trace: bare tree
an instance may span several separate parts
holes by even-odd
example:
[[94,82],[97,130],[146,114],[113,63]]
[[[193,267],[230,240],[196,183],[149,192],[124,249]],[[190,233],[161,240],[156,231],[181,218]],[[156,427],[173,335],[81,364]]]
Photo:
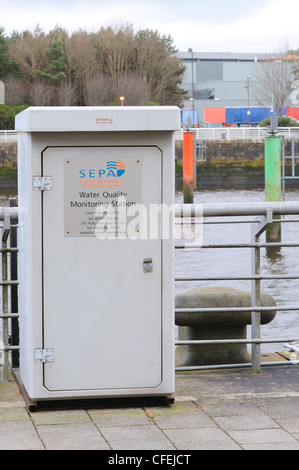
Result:
[[53,91],[52,87],[47,84],[40,82],[35,81],[30,87],[29,93],[31,104],[35,106],[47,106],[50,104],[52,97]]
[[136,71],[147,83],[151,91],[152,99],[162,105],[175,104],[179,105],[182,99],[183,93],[179,86],[181,84],[185,68],[179,59],[175,57],[171,37],[160,36],[157,31],[145,30],[140,30],[135,37],[136,59]]
[[131,106],[142,105],[146,101],[150,99],[151,97],[149,88],[146,82],[134,72],[130,72],[124,74],[119,77],[118,82],[118,97],[123,96],[125,97],[125,104]]
[[74,83],[78,99],[78,104],[84,104],[84,93],[86,81],[95,74],[98,70],[96,56],[96,52],[90,36],[85,31],[80,31],[73,34],[65,44],[67,61],[68,61],[72,83]]
[[56,96],[57,94],[57,102],[59,106],[72,106],[76,104],[76,92],[75,88],[73,84],[67,81],[65,81],[65,82],[61,84],[57,91]]
[[24,103],[27,92],[27,88],[25,83],[22,81],[17,79],[17,78],[10,76],[4,81],[5,85],[5,103],[9,106],[13,106]]
[[258,103],[262,106],[275,106],[277,114],[282,115],[283,113],[283,109],[287,104],[288,99],[292,90],[292,83],[294,79],[294,67],[295,61],[294,56],[291,56],[286,53],[278,52],[271,54],[265,54],[262,59],[255,64],[253,76],[252,87],[253,93]]
[[105,75],[109,75],[114,91],[116,91],[118,81],[121,75],[126,73],[132,68],[133,48],[133,39],[134,35],[132,26],[128,25],[117,27],[113,28],[110,27],[106,29],[102,28],[98,33],[95,39],[95,46],[97,50],[97,54],[100,64],[99,63],[100,68]]
[[98,74],[86,80],[84,97],[85,99],[86,105],[91,106],[100,106],[107,105],[113,98],[112,88],[111,81],[108,77],[102,74]]

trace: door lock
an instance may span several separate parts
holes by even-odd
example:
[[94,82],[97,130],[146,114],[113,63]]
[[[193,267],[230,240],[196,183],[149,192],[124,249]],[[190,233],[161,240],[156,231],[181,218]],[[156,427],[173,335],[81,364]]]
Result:
[[152,272],[153,270],[153,265],[152,258],[147,258],[143,260],[143,271],[146,273]]

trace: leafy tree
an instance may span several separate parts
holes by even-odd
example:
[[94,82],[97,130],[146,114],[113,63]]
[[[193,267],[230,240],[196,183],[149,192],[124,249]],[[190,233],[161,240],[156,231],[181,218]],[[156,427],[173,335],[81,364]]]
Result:
[[[278,116],[278,127],[299,127],[299,123],[295,120],[290,117],[284,116]],[[261,121],[259,124],[260,127],[266,127],[270,125],[270,117],[268,117]]]
[[7,74],[9,62],[8,57],[9,39],[5,36],[4,32],[4,28],[0,28],[0,77],[4,77]]
[[10,130],[15,128],[15,116],[27,108],[27,105],[24,105],[11,107],[5,104],[1,104],[3,105],[0,105],[0,128],[4,130]]
[[10,57],[10,61],[14,63],[19,69],[19,74],[26,82],[31,83],[36,80],[38,71],[44,71],[47,66],[47,52],[50,42],[50,37],[43,32],[39,26],[37,26],[32,34],[30,31],[25,31],[21,34],[15,33],[11,39],[9,51]]
[[64,40],[68,34],[62,29],[57,27],[49,33],[50,38],[50,42],[49,46],[46,51],[47,65],[44,71],[37,70],[36,72],[38,76],[48,79],[48,81],[56,87],[60,85],[67,77],[67,66],[65,57],[64,44]]

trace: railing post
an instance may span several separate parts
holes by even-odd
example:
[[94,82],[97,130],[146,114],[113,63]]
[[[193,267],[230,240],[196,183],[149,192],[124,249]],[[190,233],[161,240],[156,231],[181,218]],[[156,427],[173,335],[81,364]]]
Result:
[[[2,281],[4,281],[2,288],[2,311],[3,315],[8,314],[8,285],[4,282],[8,280],[8,257],[6,249],[7,247],[7,241],[9,233],[10,227],[10,216],[5,214],[4,219],[2,234]],[[4,350],[3,353],[2,375],[1,380],[3,382],[8,382],[8,350],[4,348],[6,348],[8,344],[8,318],[3,318],[2,327],[2,338]]]
[[[256,278],[252,280],[251,295],[251,307],[257,307],[261,306],[261,282],[259,278],[260,274],[260,246],[256,246],[252,249],[251,268],[252,275],[256,276]],[[272,224],[272,211],[267,209],[267,214],[252,224],[251,235],[251,239],[252,243],[259,244],[261,234]],[[261,339],[261,311],[252,311],[251,316],[251,331],[252,339],[258,340]],[[252,344],[252,371],[256,373],[261,373],[261,343],[257,342]]]
[[[261,373],[261,343],[253,343],[251,348],[252,352],[252,371],[256,373]],[[260,323],[261,319],[260,312],[253,311],[251,314],[251,335],[252,339],[259,339],[261,336],[260,327]],[[256,276],[260,274],[260,249],[257,247],[251,249],[251,267],[252,275]],[[260,281],[256,279],[251,281],[251,301],[252,307],[260,305]],[[260,226],[255,223],[252,226],[252,232],[251,239],[252,243],[258,243],[259,239],[259,235],[256,235],[256,229]]]

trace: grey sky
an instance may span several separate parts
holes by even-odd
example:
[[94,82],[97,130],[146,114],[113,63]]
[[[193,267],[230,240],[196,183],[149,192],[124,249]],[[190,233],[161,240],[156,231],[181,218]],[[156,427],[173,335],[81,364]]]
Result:
[[26,0],[0,0],[0,26],[5,28],[6,33],[10,34],[13,30],[22,31],[26,29],[33,30],[37,23],[46,32],[53,28],[57,24],[65,29],[70,33],[81,28],[90,32],[99,30],[103,26],[116,26],[127,23],[132,24],[135,30],[148,28],[157,30],[162,34],[171,35],[177,48],[182,51],[192,47],[194,51],[268,52],[284,47],[287,42],[289,47],[299,48],[299,36],[297,23],[299,15],[299,0],[252,0],[248,2],[240,2],[240,0],[190,0],[186,2],[173,2],[173,0],[89,0]]

